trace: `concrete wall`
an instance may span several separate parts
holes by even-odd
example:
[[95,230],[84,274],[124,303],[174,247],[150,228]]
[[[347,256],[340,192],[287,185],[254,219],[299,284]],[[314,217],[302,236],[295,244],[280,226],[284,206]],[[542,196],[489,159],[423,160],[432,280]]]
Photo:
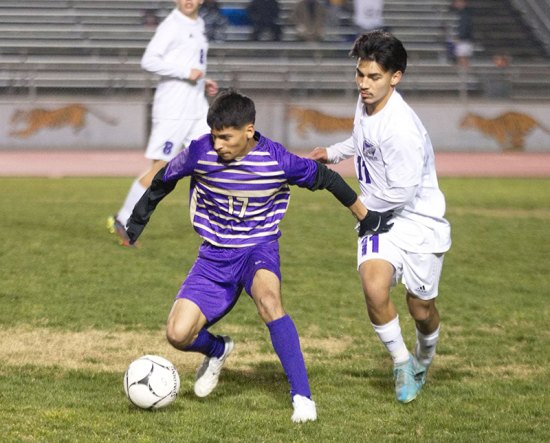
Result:
[[[550,152],[550,103],[509,103],[497,101],[470,101],[463,103],[457,99],[453,101],[423,100],[410,100],[409,103],[417,113],[428,131],[435,149],[439,151],[466,151],[497,152],[507,150],[539,152]],[[356,103],[354,99],[338,102],[293,102],[287,106],[288,123],[282,137],[287,139],[288,146],[298,149],[309,149],[315,146],[325,146],[348,138]],[[306,114],[305,109],[311,111]],[[345,128],[338,131],[338,127]]]
[[[68,98],[55,97],[32,100],[6,98],[0,101],[0,149],[144,149],[148,135],[149,120],[148,111],[149,103],[144,99],[72,97]],[[517,151],[536,152],[550,152],[550,103],[507,103],[502,101],[416,100],[408,101],[419,115],[430,134],[434,146],[437,151],[465,151],[498,152],[513,148]],[[292,98],[288,100],[252,96],[257,106],[257,129],[265,135],[281,142],[293,150],[308,150],[316,146],[325,146],[349,138],[356,101],[354,97],[344,96],[340,99],[322,100]],[[461,126],[465,119],[473,124]],[[472,118],[473,113],[479,118]]]

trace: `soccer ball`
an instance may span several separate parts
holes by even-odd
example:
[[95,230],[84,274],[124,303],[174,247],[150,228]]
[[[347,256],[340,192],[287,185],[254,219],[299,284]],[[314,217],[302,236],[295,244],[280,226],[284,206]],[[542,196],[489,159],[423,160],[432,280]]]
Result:
[[124,390],[126,395],[130,402],[139,407],[145,409],[158,409],[166,406],[173,402],[175,399],[180,387],[180,381],[178,373],[174,365],[169,361],[162,357],[154,355],[144,355],[130,364],[124,376]]

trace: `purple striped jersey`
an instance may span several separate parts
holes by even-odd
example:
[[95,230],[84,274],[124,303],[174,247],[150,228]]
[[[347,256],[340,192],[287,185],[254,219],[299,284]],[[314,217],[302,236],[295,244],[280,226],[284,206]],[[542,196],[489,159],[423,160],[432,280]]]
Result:
[[190,191],[190,216],[194,229],[204,240],[218,247],[239,248],[272,241],[280,237],[279,224],[283,218],[289,205],[290,195],[289,185],[312,188],[317,172],[317,163],[310,159],[302,158],[289,152],[280,144],[272,141],[256,132],[257,145],[246,156],[228,162],[222,161],[214,150],[210,134],[205,135],[190,144],[189,148],[181,152],[168,164],[164,177],[165,181],[191,176]]

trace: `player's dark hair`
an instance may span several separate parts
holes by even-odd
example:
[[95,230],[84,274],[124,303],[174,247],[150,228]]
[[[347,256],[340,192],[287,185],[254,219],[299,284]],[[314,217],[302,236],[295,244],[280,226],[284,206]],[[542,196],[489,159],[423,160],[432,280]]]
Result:
[[255,105],[252,99],[240,93],[233,89],[227,89],[218,93],[210,106],[207,116],[207,122],[211,129],[221,130],[223,128],[242,128],[250,123],[254,124],[256,114]]
[[407,53],[401,41],[388,32],[380,31],[372,31],[361,35],[356,40],[349,54],[352,57],[373,61],[377,63],[387,72],[394,73],[398,71],[405,72],[407,64]]

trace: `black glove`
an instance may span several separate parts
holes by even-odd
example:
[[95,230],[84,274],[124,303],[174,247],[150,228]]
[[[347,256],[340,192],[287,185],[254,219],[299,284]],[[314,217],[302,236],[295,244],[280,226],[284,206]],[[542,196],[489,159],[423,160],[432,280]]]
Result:
[[393,211],[392,210],[385,212],[380,213],[369,209],[367,216],[359,222],[358,231],[359,238],[365,235],[369,235],[388,232],[394,224],[389,222],[393,215]]
[[127,223],[126,232],[130,240],[130,244],[133,245],[141,234],[145,227],[147,223],[140,223],[136,221],[131,217],[130,218]]

